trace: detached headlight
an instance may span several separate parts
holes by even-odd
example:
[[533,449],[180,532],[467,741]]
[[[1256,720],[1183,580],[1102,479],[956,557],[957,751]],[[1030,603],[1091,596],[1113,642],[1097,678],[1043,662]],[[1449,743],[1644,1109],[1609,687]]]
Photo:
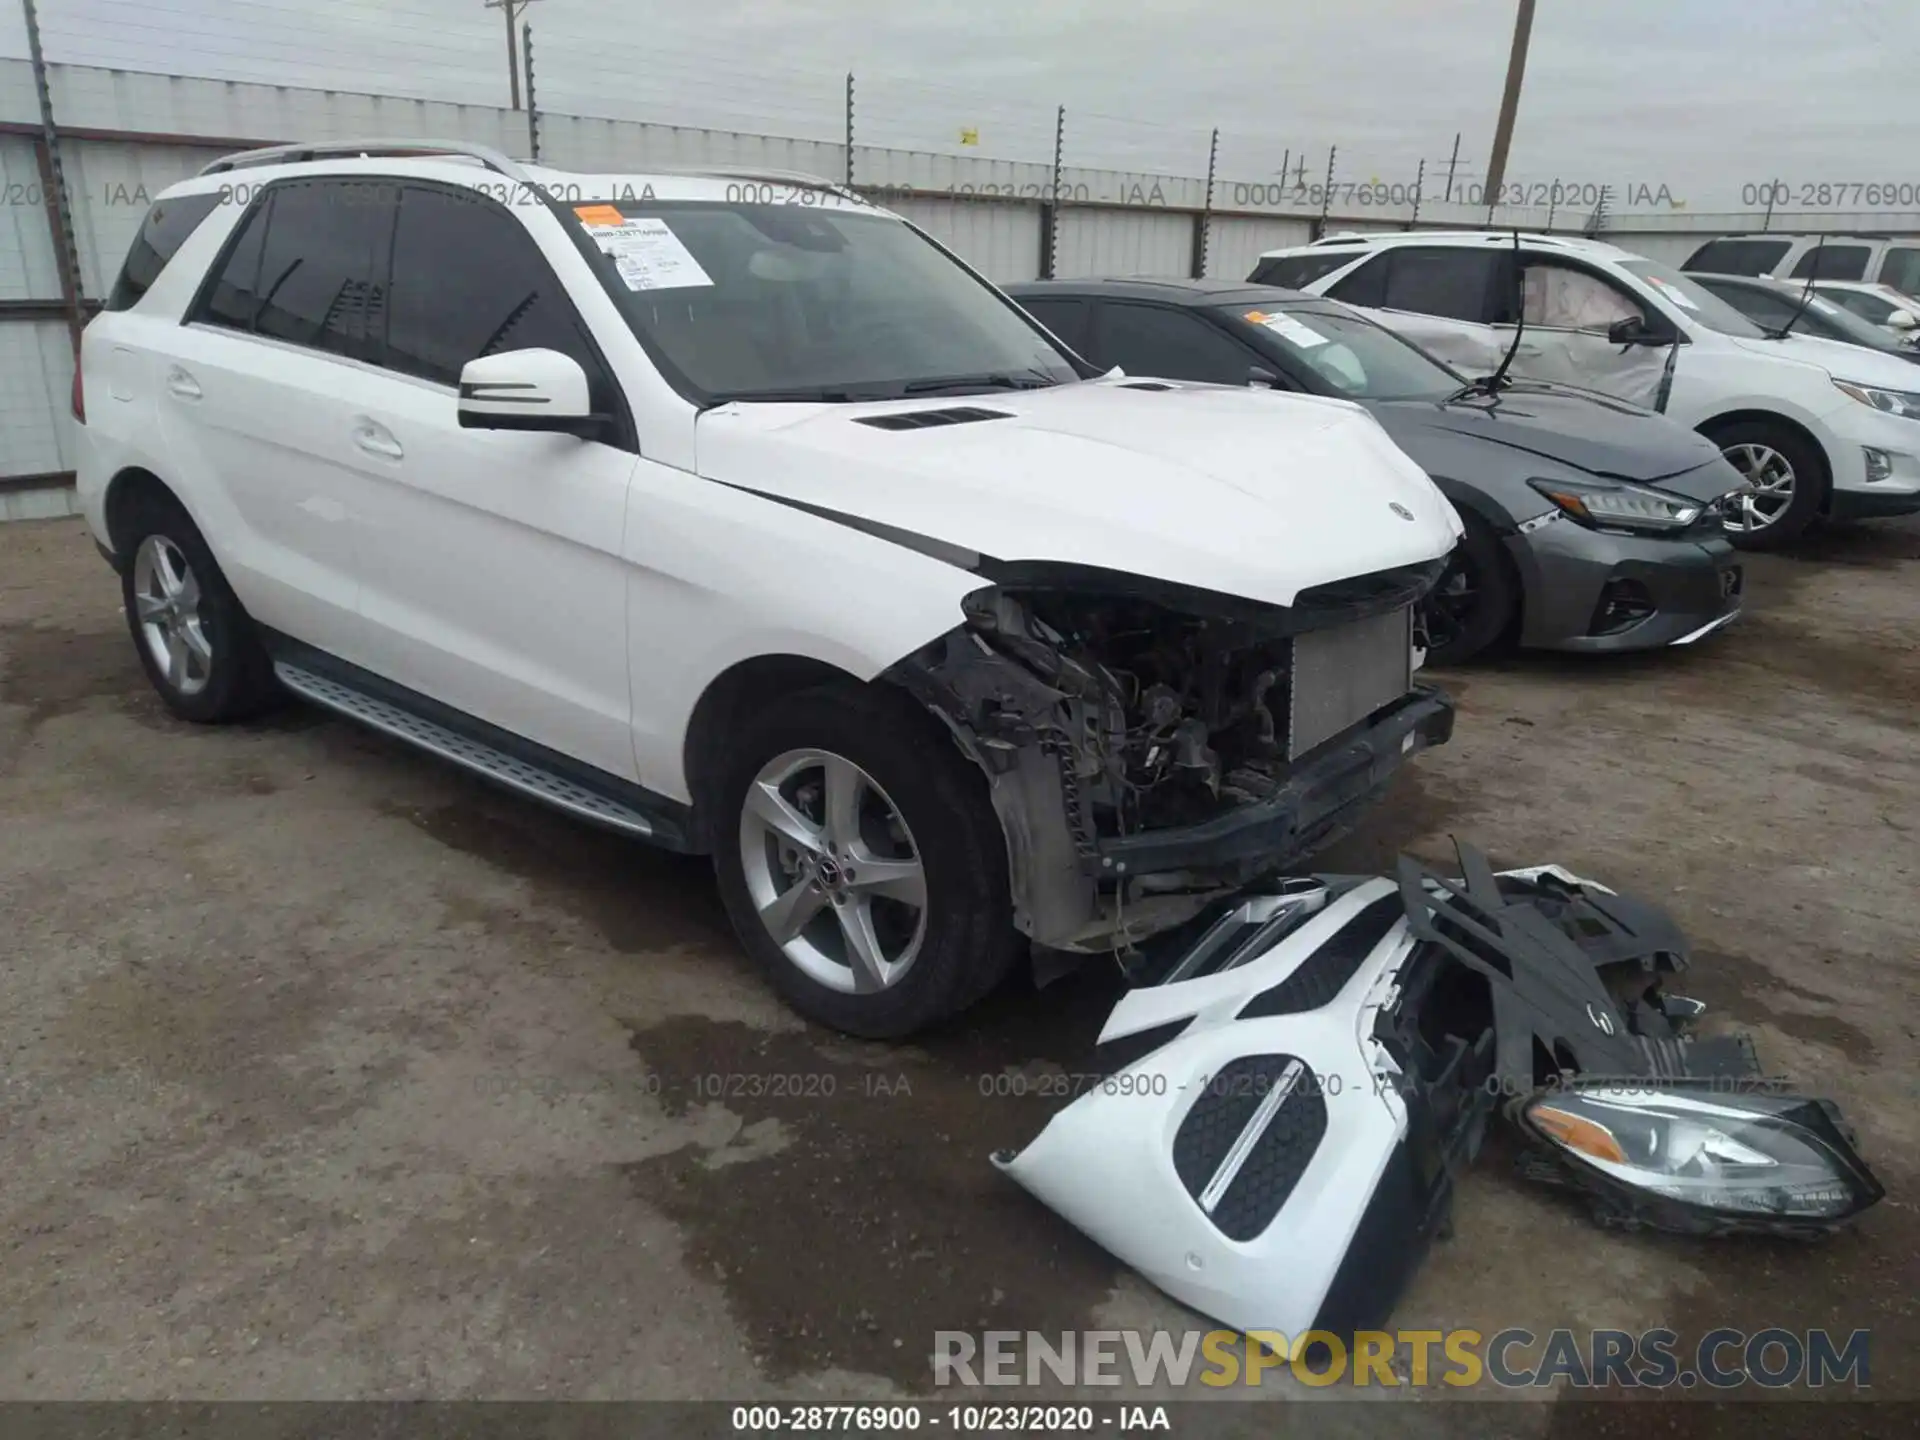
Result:
[[1586,524],[1602,527],[1653,530],[1681,529],[1693,523],[1701,514],[1702,506],[1696,502],[1655,489],[1623,484],[1554,481],[1535,479],[1529,482],[1534,489],[1555,503],[1563,512]]
[[1761,1091],[1731,1092],[1724,1082],[1585,1082],[1537,1095],[1521,1108],[1522,1128],[1561,1161],[1566,1176],[1603,1197],[1603,1211],[1616,1218],[1689,1233],[1732,1230],[1799,1231],[1830,1228],[1869,1207],[1885,1194],[1846,1136],[1836,1109],[1829,1102]]
[[1887,413],[1920,421],[1920,393],[1886,389],[1835,379],[1833,383],[1835,387],[1853,399]]

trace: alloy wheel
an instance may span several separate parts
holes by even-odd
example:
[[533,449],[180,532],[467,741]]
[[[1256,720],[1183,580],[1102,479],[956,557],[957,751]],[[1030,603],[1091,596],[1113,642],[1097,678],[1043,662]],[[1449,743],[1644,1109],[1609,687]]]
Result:
[[764,929],[791,962],[819,983],[842,993],[868,994],[896,986],[918,957],[926,936],[927,888],[924,866],[905,819],[880,785],[858,765],[828,751],[805,749],[782,753],[763,766],[745,792],[740,819],[739,842],[745,885]]
[[1792,504],[1795,492],[1795,472],[1790,462],[1773,447],[1758,443],[1744,443],[1727,447],[1724,456],[1754,488],[1741,496],[1727,509],[1723,519],[1724,529],[1740,533],[1757,532],[1776,522]]
[[135,555],[133,585],[136,614],[142,639],[155,666],[178,695],[192,696],[204,691],[212,676],[213,652],[200,611],[202,594],[199,582],[181,549],[165,535],[151,534],[142,541]]

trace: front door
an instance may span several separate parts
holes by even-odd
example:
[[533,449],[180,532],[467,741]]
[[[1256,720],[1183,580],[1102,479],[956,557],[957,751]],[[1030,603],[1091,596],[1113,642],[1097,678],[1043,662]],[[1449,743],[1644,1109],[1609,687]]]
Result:
[[456,709],[623,779],[635,778],[626,634],[628,567],[620,555],[634,451],[569,435],[460,428],[457,413],[458,374],[468,360],[516,349],[549,348],[573,356],[587,370],[597,410],[612,411],[612,380],[564,289],[520,220],[504,206],[469,191],[409,184],[401,192],[394,230],[378,389],[361,397],[357,417],[369,441],[360,466],[369,480],[360,596],[377,673]]

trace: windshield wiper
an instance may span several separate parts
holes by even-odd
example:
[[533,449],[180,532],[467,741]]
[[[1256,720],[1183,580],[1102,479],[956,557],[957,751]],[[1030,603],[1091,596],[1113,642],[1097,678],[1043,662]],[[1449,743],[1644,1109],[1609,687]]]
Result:
[[1515,299],[1515,332],[1509,347],[1495,372],[1471,381],[1444,403],[1452,403],[1477,395],[1495,396],[1504,388],[1513,383],[1509,378],[1509,372],[1519,349],[1524,330],[1525,290],[1524,273],[1520,257],[1520,233],[1516,227],[1513,233],[1513,274],[1516,292]]
[[908,382],[900,387],[900,395],[930,394],[954,390],[979,389],[1025,390],[1051,387],[1060,382],[1040,371],[1027,371],[1019,374],[997,373],[967,376],[942,377]]
[[1824,242],[1824,232],[1817,239],[1802,295],[1798,304],[1785,323],[1773,330],[1763,332],[1765,338],[1777,340],[1787,338],[1808,309],[1814,297],[1815,281],[1819,272],[1819,258]]

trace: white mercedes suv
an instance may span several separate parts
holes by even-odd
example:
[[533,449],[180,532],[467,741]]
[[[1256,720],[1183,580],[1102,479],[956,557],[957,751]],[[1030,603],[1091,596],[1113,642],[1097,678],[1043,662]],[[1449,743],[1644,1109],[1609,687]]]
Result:
[[361,142],[281,147],[229,157],[164,193],[148,216],[106,310],[87,327],[75,396],[84,515],[117,572],[138,657],[168,706],[196,722],[238,719],[291,692],[576,815],[671,848],[709,854],[741,940],[804,1015],[860,1035],[909,1034],[984,995],[1022,953],[1120,950],[1314,850],[1351,822],[1412,752],[1450,737],[1450,701],[1418,683],[1412,613],[1461,533],[1451,506],[1365,412],[1344,402],[1098,375],[935,241],[851,193],[810,177],[576,174],[526,167],[481,146]]

